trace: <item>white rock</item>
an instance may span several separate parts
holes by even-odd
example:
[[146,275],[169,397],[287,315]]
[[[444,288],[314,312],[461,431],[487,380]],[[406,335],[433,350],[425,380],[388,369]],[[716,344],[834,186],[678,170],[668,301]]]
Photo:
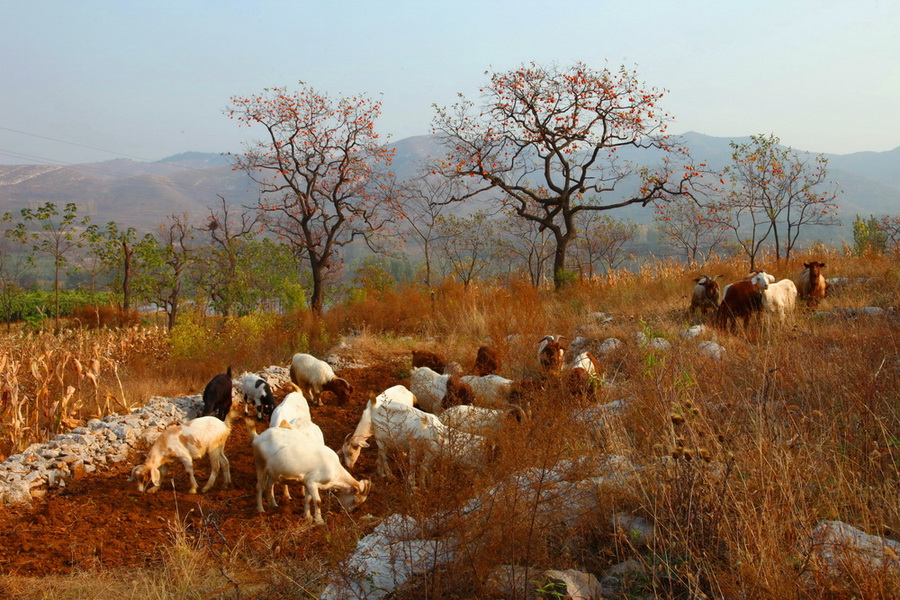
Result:
[[701,354],[715,360],[720,361],[724,360],[726,352],[726,348],[712,341],[703,341],[698,344],[698,348]]
[[700,336],[704,334],[707,330],[705,325],[699,324],[683,330],[678,334],[680,338],[686,339],[695,338]]
[[849,562],[864,564],[868,569],[880,570],[886,567],[900,570],[900,542],[877,536],[867,534],[861,530],[839,521],[820,521],[810,536],[812,553],[821,559],[826,567],[833,573],[838,573],[844,570],[844,566]]
[[606,339],[602,342],[598,348],[598,352],[601,354],[607,354],[612,352],[616,350],[622,346],[623,342],[616,338],[612,337]]
[[667,350],[671,348],[671,343],[665,339],[660,337],[656,337],[651,340],[647,345],[647,347],[653,350]]

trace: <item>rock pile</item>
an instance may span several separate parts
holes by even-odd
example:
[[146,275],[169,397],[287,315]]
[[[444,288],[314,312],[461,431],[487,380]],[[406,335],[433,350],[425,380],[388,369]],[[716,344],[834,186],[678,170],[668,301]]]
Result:
[[33,444],[20,454],[10,456],[0,464],[0,504],[16,505],[31,503],[32,499],[43,497],[48,488],[65,487],[70,480],[95,471],[109,464],[120,463],[129,459],[135,450],[152,443],[167,426],[198,416],[203,405],[199,395],[175,398],[152,397],[148,404],[125,415],[112,414],[100,419],[92,419],[86,425],[58,435],[48,442]]

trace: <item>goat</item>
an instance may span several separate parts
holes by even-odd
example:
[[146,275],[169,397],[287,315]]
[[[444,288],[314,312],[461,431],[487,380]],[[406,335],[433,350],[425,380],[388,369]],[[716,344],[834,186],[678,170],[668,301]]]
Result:
[[268,382],[264,379],[253,373],[244,373],[239,379],[244,401],[248,405],[252,402],[256,409],[257,420],[265,420],[270,418],[275,407],[274,395]]
[[[484,459],[485,441],[481,436],[470,434],[445,426],[436,416],[397,402],[383,402],[372,410],[371,414],[374,438],[378,447],[377,472],[380,476],[388,477],[392,476],[387,461],[388,450],[397,450],[409,453],[410,467],[407,482],[413,488],[416,484],[416,472],[418,471],[418,483],[425,485],[432,461],[437,456],[442,454],[448,456],[453,462],[475,464]],[[362,442],[362,447],[368,447],[368,442]]]
[[502,361],[496,351],[489,346],[484,345],[478,349],[473,371],[475,376],[483,376],[492,374],[499,370],[502,365]]
[[570,369],[583,369],[587,376],[596,376],[600,374],[600,367],[596,358],[588,351],[583,351],[578,354],[574,360],[569,366]]
[[826,297],[828,288],[827,283],[821,271],[826,265],[817,261],[813,261],[808,263],[804,263],[804,268],[799,277],[799,281],[797,286],[799,297],[806,300],[808,306],[813,307],[817,306],[820,301]]
[[471,404],[475,399],[476,395],[470,386],[464,383],[466,378],[460,378],[454,375],[440,375],[428,367],[414,367],[410,377],[410,390],[417,400],[420,407],[424,410],[433,414],[438,414],[447,407],[460,404]]
[[215,376],[209,381],[202,394],[203,402],[202,416],[215,416],[224,422],[230,410],[233,400],[232,370],[230,365],[225,374],[219,374]]
[[[260,513],[264,512],[262,497],[266,494],[270,508],[277,506],[274,495],[274,485],[291,481],[298,481],[304,485],[304,518],[322,524],[320,491],[332,489],[338,492],[338,499],[344,509],[352,511],[366,500],[371,490],[371,483],[367,480],[358,481],[341,465],[337,453],[326,446],[317,442],[290,428],[273,427],[254,437],[252,444],[257,476],[257,508]],[[313,515],[309,514],[311,499],[313,503]]]
[[321,403],[320,396],[323,391],[329,391],[335,394],[340,405],[346,404],[353,392],[353,388],[345,379],[337,377],[330,365],[308,354],[295,354],[292,359],[290,369],[290,377],[292,382],[298,386],[306,398],[319,407]]
[[714,277],[710,277],[706,275],[694,279],[695,284],[693,291],[689,311],[692,316],[695,310],[699,310],[703,315],[708,310],[715,312],[718,308],[721,301],[721,296],[719,286],[716,280],[723,275],[718,275]]
[[211,469],[210,477],[201,491],[206,492],[213,486],[221,470],[224,477],[226,487],[231,484],[230,463],[224,453],[225,444],[231,431],[233,420],[241,414],[242,408],[239,403],[235,403],[223,421],[214,416],[202,416],[180,425],[172,425],[162,432],[151,448],[143,464],[138,465],[133,468],[129,481],[137,481],[137,491],[152,493],[158,491],[167,471],[168,463],[178,461],[182,464],[190,479],[189,494],[196,494],[198,484],[194,475],[193,462],[209,454]]
[[565,352],[561,342],[562,336],[547,335],[540,340],[537,355],[538,362],[542,368],[549,373],[556,373],[560,371],[564,364]]
[[290,384],[294,391],[288,393],[279,405],[274,409],[270,418],[270,427],[276,427],[283,421],[287,421],[293,425],[296,422],[311,422],[311,415],[308,403],[304,395],[296,384]]
[[482,377],[472,376],[465,376],[460,379],[470,386],[474,393],[475,398],[479,405],[489,407],[502,408],[507,404],[512,390],[513,381],[496,375],[487,375]]
[[724,296],[717,312],[717,325],[723,329],[733,328],[737,318],[743,318],[745,330],[749,325],[751,317],[759,316],[763,308],[762,299],[762,293],[769,285],[767,274],[760,272],[754,273],[749,281],[738,281],[726,287]]
[[347,435],[343,444],[341,451],[346,467],[351,469],[357,460],[363,447],[367,447],[366,440],[373,435],[372,414],[377,407],[386,402],[395,402],[412,407],[418,402],[415,395],[402,385],[396,385],[388,389],[369,401],[361,416],[355,431]]
[[412,368],[423,367],[427,367],[438,373],[444,373],[447,363],[444,357],[437,353],[425,350],[412,350]]
[[798,292],[794,282],[789,279],[784,279],[774,283],[770,283],[767,288],[763,291],[762,299],[763,307],[766,312],[776,314],[782,322],[787,318],[787,313],[793,311],[796,303]]
[[486,433],[499,430],[505,422],[516,423],[522,423],[528,419],[525,411],[518,405],[510,404],[506,409],[494,409],[472,406],[456,406],[448,408],[440,416],[441,422],[447,426],[468,433],[482,435]]

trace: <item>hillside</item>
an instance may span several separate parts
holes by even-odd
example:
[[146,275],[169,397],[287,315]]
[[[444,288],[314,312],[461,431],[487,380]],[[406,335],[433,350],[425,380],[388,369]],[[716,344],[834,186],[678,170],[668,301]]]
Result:
[[[75,202],[95,221],[126,222],[148,231],[173,212],[202,215],[222,197],[235,205],[252,205],[257,197],[254,185],[244,174],[232,170],[227,155],[186,152],[154,162],[141,162],[125,159],[67,166],[29,165],[0,165],[0,209],[4,212],[41,204],[48,201],[60,204]],[[829,177],[841,185],[840,214],[845,224],[850,223],[854,214],[891,214],[900,211],[900,148],[886,152],[864,152],[845,155],[829,155]],[[413,176],[428,157],[440,155],[441,147],[434,135],[408,137],[391,144],[395,151],[394,170],[401,179]],[[708,136],[689,131],[682,136],[697,162],[705,162],[713,168],[721,168],[731,159],[730,138]],[[617,216],[649,225],[653,212],[639,207],[628,207],[617,212]],[[623,157],[636,160],[641,157],[623,152]],[[629,190],[627,185],[620,189],[623,195]],[[739,143],[750,138],[735,138]]]

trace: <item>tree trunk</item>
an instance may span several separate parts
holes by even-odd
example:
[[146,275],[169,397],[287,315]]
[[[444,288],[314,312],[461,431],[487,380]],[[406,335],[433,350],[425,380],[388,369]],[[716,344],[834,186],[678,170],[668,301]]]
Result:
[[554,254],[554,290],[559,291],[566,282],[565,269],[567,248],[569,241],[566,236],[557,236],[557,241],[556,248]]
[[58,332],[59,328],[60,313],[59,308],[59,262],[58,259],[55,263],[55,278],[54,282],[55,302],[55,328]]
[[310,301],[310,306],[313,313],[320,317],[323,313],[323,305],[324,285],[322,273],[322,264],[311,260],[310,266],[311,266],[313,285],[312,295]]
[[127,241],[128,240],[122,239],[123,253],[123,312],[128,313],[130,310],[130,285],[132,250]]

